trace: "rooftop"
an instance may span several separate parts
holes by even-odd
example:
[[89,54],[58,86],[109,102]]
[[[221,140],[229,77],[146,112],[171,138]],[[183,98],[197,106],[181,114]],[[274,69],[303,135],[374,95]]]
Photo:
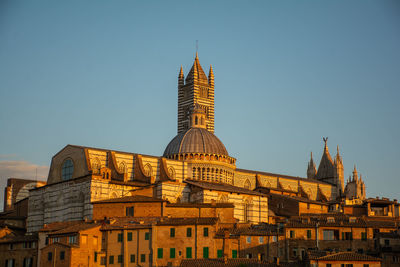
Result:
[[206,182],[202,181],[187,180],[183,181],[191,185],[197,186],[204,189],[220,191],[231,192],[241,194],[255,195],[267,197],[267,195],[254,191],[240,187],[238,187],[226,184],[214,183]]
[[317,258],[318,261],[324,260],[325,261],[381,261],[381,259],[379,258],[373,257],[368,255],[356,253],[354,252],[338,252],[340,253],[336,253],[324,256]]
[[125,203],[144,202],[168,202],[165,200],[156,198],[145,196],[140,195],[136,195],[134,196],[127,196],[119,198],[106,199],[98,201],[92,202],[92,204],[109,203]]

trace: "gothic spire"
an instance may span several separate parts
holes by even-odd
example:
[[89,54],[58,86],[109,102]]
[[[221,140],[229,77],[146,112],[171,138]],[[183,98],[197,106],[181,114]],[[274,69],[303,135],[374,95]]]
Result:
[[335,159],[335,164],[340,164],[338,163],[342,164],[342,159],[340,155],[339,148],[339,146],[337,146],[337,153]]
[[183,79],[184,77],[183,68],[181,64],[179,75],[179,77],[178,75],[179,79]]
[[327,144],[328,137],[324,138],[323,137],[324,145],[324,150],[318,169],[316,177],[319,179],[333,178],[334,176],[334,163],[330,155],[329,150]]
[[311,156],[310,160],[308,164],[307,173],[307,177],[310,179],[315,179],[316,173],[317,173],[316,166],[313,160],[313,156],[311,151]]
[[358,175],[356,167],[356,165],[354,165],[353,176],[353,181],[357,182],[358,180]]
[[186,78],[186,82],[190,82],[195,80],[204,82],[208,82],[207,77],[202,68],[199,61],[198,54],[196,51],[196,56],[193,65]]

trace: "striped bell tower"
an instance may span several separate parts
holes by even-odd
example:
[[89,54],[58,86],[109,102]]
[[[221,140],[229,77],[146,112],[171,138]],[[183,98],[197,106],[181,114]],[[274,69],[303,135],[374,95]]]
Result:
[[198,53],[196,53],[195,61],[185,80],[182,65],[181,67],[178,78],[178,134],[185,131],[191,127],[191,119],[194,109],[202,109],[205,116],[205,128],[214,134],[214,76],[211,64],[208,77],[207,77],[202,68],[199,62]]

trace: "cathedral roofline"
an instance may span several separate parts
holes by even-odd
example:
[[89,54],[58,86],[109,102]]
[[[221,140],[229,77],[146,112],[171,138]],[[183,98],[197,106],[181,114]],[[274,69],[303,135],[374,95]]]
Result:
[[283,178],[294,179],[306,182],[316,183],[328,185],[332,185],[332,184],[325,182],[313,179],[304,178],[302,177],[298,177],[281,174],[273,173],[258,171],[236,168],[236,171],[241,172],[247,172],[251,173],[264,175],[271,176],[275,176]]

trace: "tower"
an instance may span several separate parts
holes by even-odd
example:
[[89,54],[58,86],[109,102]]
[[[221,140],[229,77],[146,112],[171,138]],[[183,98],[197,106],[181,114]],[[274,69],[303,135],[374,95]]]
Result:
[[359,199],[363,200],[366,196],[365,185],[364,181],[362,179],[361,174],[359,179],[358,174],[356,167],[357,166],[354,166],[353,175],[349,179],[346,185],[345,192],[346,198],[349,199]]
[[338,191],[339,195],[343,195],[344,191],[344,170],[342,158],[340,155],[339,150],[339,146],[337,146],[337,153],[334,162],[335,173],[334,174],[336,180],[336,184],[338,188]]
[[191,69],[187,75],[186,80],[183,73],[183,68],[181,67],[178,79],[178,133],[184,132],[192,126],[193,111],[204,113],[204,128],[208,130],[209,132],[214,133],[214,76],[212,66],[210,68],[208,78],[205,74],[199,62],[198,53],[196,53],[195,60]]
[[308,162],[307,174],[307,178],[310,179],[315,179],[316,173],[317,173],[316,166],[313,160],[313,156],[311,151],[311,156],[309,164]]

